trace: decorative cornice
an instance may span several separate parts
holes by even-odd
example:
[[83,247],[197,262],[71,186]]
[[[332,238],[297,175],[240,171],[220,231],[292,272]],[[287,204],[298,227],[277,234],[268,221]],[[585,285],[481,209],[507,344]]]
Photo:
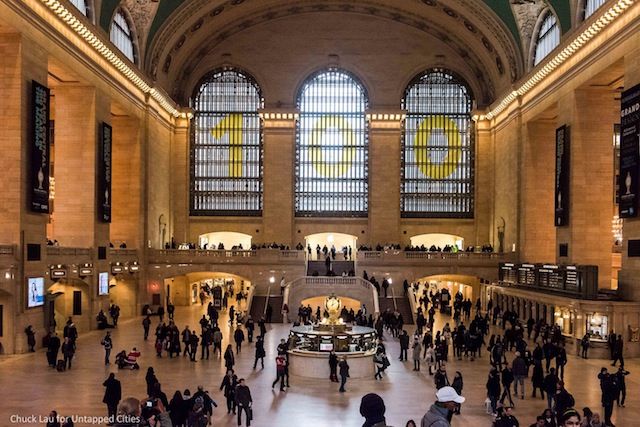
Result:
[[524,96],[539,85],[543,80],[575,54],[579,51],[591,40],[600,33],[628,9],[636,3],[636,0],[619,0],[604,12],[600,14],[596,20],[583,31],[576,36],[569,42],[552,58],[536,67],[537,71],[516,89],[511,92],[501,100],[487,113],[474,116],[474,120],[490,120],[494,118],[506,109],[520,97]]

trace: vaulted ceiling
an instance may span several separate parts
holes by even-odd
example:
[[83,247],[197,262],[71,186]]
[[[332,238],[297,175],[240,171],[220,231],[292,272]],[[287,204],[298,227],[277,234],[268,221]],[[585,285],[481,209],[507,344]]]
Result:
[[[360,31],[401,35],[406,38],[423,38],[430,42],[415,48],[434,52],[431,58],[445,58],[446,63],[465,63],[462,72],[475,89],[479,104],[489,104],[525,72],[528,44],[536,17],[531,15],[538,12],[548,4],[557,15],[563,32],[570,30],[572,19],[571,0],[281,0],[101,0],[99,23],[107,32],[112,17],[119,4],[123,4],[130,12],[137,30],[141,64],[146,72],[180,102],[185,102],[196,81],[216,62],[209,59],[217,56],[217,62],[223,62],[226,54],[239,47],[229,40],[251,34],[255,37],[263,37],[268,34],[281,35],[289,30],[283,23],[304,21],[312,34],[314,24],[330,27],[332,23],[349,23],[349,16],[358,21],[368,20],[370,26],[363,22],[359,25]],[[359,34],[363,39],[370,35],[372,41],[393,49],[395,45],[380,40],[380,34]],[[305,37],[303,28],[288,36],[294,38]],[[268,44],[256,45],[268,50]],[[291,41],[283,40],[281,44],[286,46]],[[415,55],[416,50],[407,53]]]

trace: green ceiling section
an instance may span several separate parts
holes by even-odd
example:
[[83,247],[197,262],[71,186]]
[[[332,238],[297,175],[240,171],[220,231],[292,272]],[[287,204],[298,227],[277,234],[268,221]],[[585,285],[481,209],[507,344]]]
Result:
[[510,5],[510,0],[483,0],[500,18],[511,32],[516,40],[516,41],[520,42],[520,36],[517,24]]
[[571,11],[570,0],[549,0],[549,2],[553,8],[560,22],[561,29],[563,34],[567,32],[571,29]]
[[157,12],[155,17],[150,28],[147,40],[147,48],[162,25],[169,17],[185,0],[160,0]]
[[114,13],[120,2],[120,0],[103,0],[102,2],[100,14],[100,26],[109,34],[110,23],[112,17]]

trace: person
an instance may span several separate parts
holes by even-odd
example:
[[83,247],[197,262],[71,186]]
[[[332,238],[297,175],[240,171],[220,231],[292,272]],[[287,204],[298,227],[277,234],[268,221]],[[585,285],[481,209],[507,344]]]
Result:
[[170,320],[174,320],[175,306],[172,302],[169,302],[167,305],[167,309],[168,319]]
[[408,420],[405,426],[406,427],[417,427],[415,421],[413,419],[409,419],[411,420]]
[[328,361],[330,369],[330,381],[334,382],[338,382],[337,374],[338,360],[336,353],[332,350],[329,355]]
[[258,336],[255,345],[255,356],[253,369],[256,369],[257,364],[260,359],[262,369],[264,369],[264,358],[266,354],[264,347],[264,339],[262,335]]
[[236,352],[238,355],[241,351],[242,342],[246,339],[244,333],[240,327],[237,327],[234,333],[234,340],[236,344]]
[[121,385],[120,381],[116,379],[114,373],[110,373],[108,378],[102,383],[105,388],[105,393],[103,399],[103,401],[107,406],[109,420],[108,425],[113,425],[116,421],[115,417],[117,409],[118,404],[121,399]]
[[158,380],[156,376],[155,375],[154,368],[152,367],[148,367],[147,372],[145,376],[146,388],[147,396],[151,396],[153,389],[154,384],[158,382]]
[[225,366],[227,370],[229,369],[233,369],[233,367],[235,363],[235,359],[233,351],[232,346],[231,344],[228,344],[224,354]]
[[512,414],[513,408],[512,406],[505,406],[497,409],[497,416],[493,424],[493,427],[519,427],[519,423],[516,417]]
[[71,363],[75,353],[74,345],[70,337],[66,337],[62,346],[62,352],[64,359],[65,369],[71,369]]
[[617,361],[620,361],[620,366],[624,368],[623,346],[623,342],[622,335],[618,335],[614,345],[613,357],[613,361],[612,366],[616,366]]
[[159,318],[160,323],[164,322],[163,321],[165,310],[163,306],[162,305],[158,308],[157,313],[157,314]]
[[280,381],[280,391],[285,391],[284,384],[285,386],[285,370],[286,360],[283,355],[278,355],[275,360],[276,362],[276,373],[277,375],[275,379],[272,384],[272,389],[274,388],[278,381]]
[[56,365],[59,350],[61,346],[60,339],[54,331],[49,338],[47,349],[47,357],[48,363],[50,367],[55,367]]
[[432,370],[435,365],[435,354],[432,343],[429,343],[426,349],[424,356],[425,360],[426,360],[429,372],[429,375],[433,375],[433,374]]
[[383,399],[378,394],[372,393],[368,393],[362,397],[359,409],[360,414],[365,418],[365,422],[362,427],[387,427],[385,416],[384,416],[386,409]]
[[496,368],[492,368],[489,375],[486,385],[487,395],[491,403],[491,410],[495,415],[497,408],[497,403],[500,396],[501,389],[500,386],[500,379],[498,371]]
[[237,421],[239,426],[242,424],[241,421],[242,412],[244,411],[246,416],[246,427],[250,426],[251,421],[253,417],[252,410],[252,399],[249,387],[245,383],[245,378],[238,379],[238,384],[235,390],[235,400],[237,408]]
[[265,324],[265,320],[263,316],[259,321],[258,323],[258,327],[260,331],[260,335],[264,337],[267,331]]
[[420,340],[416,337],[414,340],[412,352],[414,363],[414,371],[420,371],[420,360],[421,356],[422,348]]
[[626,384],[625,377],[631,373],[625,370],[621,365],[618,370],[615,375],[616,375],[616,380],[618,388],[618,395],[616,399],[618,407],[625,407],[626,393]]
[[[463,386],[464,384],[462,375],[460,371],[456,371],[453,381],[451,385],[453,387],[457,394],[462,395]],[[460,414],[460,406],[458,406],[455,412],[456,414]]]
[[233,370],[227,370],[226,374],[224,377],[220,386],[220,390],[224,390],[223,393],[226,399],[227,409],[228,410],[227,414],[233,413],[235,416],[236,412],[235,390],[238,383],[238,379]]
[[500,399],[500,403],[503,403],[508,396],[510,406],[513,406],[513,402],[511,392],[511,386],[514,380],[514,376],[512,371],[509,366],[505,366],[501,373],[501,379],[503,388],[503,392]]
[[[194,403],[194,406],[201,405],[201,412],[197,418],[200,424],[200,426],[205,427],[211,424],[211,417],[213,413],[213,408],[218,406],[216,402],[209,396],[208,391],[205,391],[203,386],[199,384],[197,391],[191,399]],[[195,423],[194,427],[198,425]]]
[[536,418],[536,422],[530,425],[529,427],[545,427],[546,425],[544,416],[540,415],[539,414]]
[[145,315],[147,316],[143,319],[142,323],[144,331],[144,340],[146,341],[148,338],[151,321],[149,315]]
[[25,333],[27,336],[28,351],[31,352],[35,352],[35,347],[36,343],[35,336],[35,332],[32,326],[33,325],[28,325],[26,329],[25,328]]
[[271,323],[272,321],[273,308],[269,302],[265,310],[265,319],[266,323]]
[[585,359],[587,359],[588,354],[588,350],[590,346],[590,338],[589,333],[586,333],[581,340],[581,357]]
[[568,409],[572,408],[575,404],[575,400],[571,394],[566,390],[564,386],[564,381],[560,380],[557,385],[557,391],[554,397],[555,406],[554,410],[557,415],[564,413]]
[[345,392],[345,385],[349,376],[349,366],[347,362],[347,358],[343,356],[340,362],[339,363],[339,373],[341,378],[341,382],[339,390],[339,392]]
[[553,400],[557,389],[557,385],[559,380],[555,372],[555,368],[550,368],[550,372],[544,379],[543,386],[545,391],[547,395],[548,408],[553,408]]
[[408,334],[406,330],[403,330],[402,333],[399,338],[400,348],[400,355],[399,360],[402,361],[406,361],[407,359],[407,354],[409,346],[409,338]]
[[46,427],[60,427],[59,418],[57,411],[53,410],[48,414]]
[[564,368],[567,363],[567,357],[566,350],[564,346],[564,344],[560,344],[559,348],[557,349],[556,356],[556,371],[559,375],[560,379],[564,379]]
[[255,327],[255,323],[250,314],[247,317],[247,322],[246,320],[245,326],[247,330],[247,338],[249,343],[253,343],[253,338]]
[[448,386],[450,385],[447,374],[446,369],[446,367],[443,363],[439,368],[434,377],[434,381],[436,389],[439,389],[443,387]]
[[618,387],[616,383],[616,379],[614,375],[609,374],[606,368],[602,368],[598,378],[600,378],[602,395],[601,401],[604,409],[604,425],[614,427],[611,421],[611,417],[613,413],[613,404],[618,395]]
[[[599,413],[593,413],[591,419],[589,422],[590,423],[585,426],[587,427],[608,427],[604,425],[602,421]],[[586,418],[584,418],[581,427],[585,427],[584,422]]]
[[104,361],[105,361],[105,365],[109,365],[110,363],[109,359],[111,351],[113,347],[113,345],[111,335],[109,331],[107,331],[105,337],[102,339],[101,344],[104,348],[105,352],[105,356]]
[[569,408],[563,412],[565,413],[558,414],[558,427],[580,427],[581,423],[581,419],[580,415],[574,408]]
[[534,360],[534,366],[531,381],[532,379],[532,397],[535,398],[536,396],[536,390],[539,390],[540,392],[541,399],[544,399],[544,373],[541,360]]
[[518,395],[518,385],[520,385],[520,398],[524,400],[525,390],[524,381],[528,374],[528,369],[527,364],[520,352],[516,352],[515,355],[516,356],[512,362],[512,371],[514,379],[514,394],[517,399]]
[[[169,403],[169,408],[170,418],[174,427],[181,427],[186,424],[189,412],[191,406],[191,402],[186,393],[184,398],[181,391],[177,390]],[[186,389],[185,392],[189,392]]]
[[455,390],[451,387],[447,386],[440,389],[436,392],[436,400],[422,418],[421,423],[421,427],[450,427],[450,423],[448,419],[450,413],[451,413],[460,405],[466,401],[464,397],[457,394]]

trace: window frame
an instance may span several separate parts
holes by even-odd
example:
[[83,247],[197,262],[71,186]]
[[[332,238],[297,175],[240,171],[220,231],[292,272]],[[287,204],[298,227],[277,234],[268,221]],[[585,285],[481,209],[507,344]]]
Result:
[[[264,107],[264,99],[261,87],[252,74],[239,67],[221,67],[212,70],[203,76],[195,86],[192,96],[190,100],[194,116],[191,122],[189,156],[190,179],[189,204],[190,216],[200,217],[205,216],[216,216],[255,217],[262,216],[264,207],[264,124],[262,119],[259,115],[259,110]],[[199,114],[212,116],[217,114],[225,116],[236,113],[256,115],[252,118],[257,120],[259,125],[257,154],[258,160],[258,178],[242,177],[235,178],[209,177],[212,179],[220,181],[232,179],[239,181],[257,181],[259,198],[257,209],[196,209],[194,200],[197,196],[196,185],[196,169],[197,165],[196,154],[196,137],[198,118]],[[237,73],[235,78],[239,77],[254,88],[258,97],[258,108],[254,111],[215,111],[197,110],[197,98],[201,95],[206,84],[213,83],[216,76],[229,72]],[[218,147],[226,147],[227,145],[222,144]],[[238,196],[241,197],[243,193]]]
[[[113,14],[110,24],[109,31],[109,40],[116,48],[118,52],[128,60],[137,65],[139,60],[139,52],[137,40],[137,30],[129,12],[125,7],[119,6]],[[124,34],[128,39],[131,46],[131,57],[123,50],[124,46],[120,45],[114,38],[114,24],[120,31],[120,35]],[[122,17],[122,18],[127,26],[126,30],[122,25],[116,21],[118,17]]]
[[[538,22],[536,24],[534,33],[535,37],[532,37],[531,45],[530,58],[531,67],[532,69],[544,62],[545,59],[560,45],[562,34],[558,17],[550,7],[543,9],[539,16]],[[557,31],[557,43],[538,59],[538,49],[545,40],[548,34],[551,38],[554,31]],[[547,20],[552,18],[555,21],[541,34]]]
[[[449,69],[434,67],[417,74],[406,86],[401,102],[401,107],[405,112],[405,119],[402,125],[402,132],[400,148],[401,163],[400,172],[400,218],[421,218],[444,219],[450,218],[465,219],[475,219],[476,189],[475,183],[476,161],[476,151],[475,124],[472,118],[472,110],[475,97],[469,84],[461,75]],[[411,134],[417,134],[419,127],[415,129],[408,129],[407,125],[411,119],[419,120],[420,124],[430,116],[441,116],[449,120],[460,119],[466,120],[467,146],[461,145],[461,154],[467,156],[467,162],[457,165],[455,170],[448,176],[441,178],[432,178],[425,176],[419,180],[415,178],[407,179],[408,151],[415,151],[416,145],[407,146],[407,140]],[[412,112],[408,110],[408,96],[419,84],[424,84],[426,91],[428,85],[423,82],[433,74],[440,74],[461,88],[461,92],[466,96],[466,112],[453,112],[460,106],[449,106],[451,110],[445,113],[435,110],[427,112],[421,111]],[[423,203],[429,200],[429,194],[437,195],[430,204],[435,204],[438,198],[451,201],[457,194],[462,194],[461,199],[466,199],[469,206],[468,210],[458,211],[449,210],[427,211],[407,210],[405,207],[409,200],[407,196],[413,194],[424,194]],[[404,189],[413,182],[420,183],[428,186],[430,182],[442,185],[449,183],[469,186],[469,190],[465,193],[445,192],[409,192]],[[465,167],[464,173],[470,176],[467,178],[448,178],[460,167]],[[412,167],[421,167],[417,160],[408,166]]]
[[[368,91],[362,79],[349,70],[337,67],[326,67],[308,75],[298,88],[296,98],[296,107],[299,113],[296,121],[294,154],[295,158],[294,173],[294,216],[298,218],[366,218],[369,214],[370,182],[369,172],[370,126],[367,113],[370,103]],[[306,167],[309,171],[313,164],[303,160],[302,131],[302,123],[306,118],[310,120],[317,116],[316,122],[323,117],[338,117],[334,120],[342,120],[346,118],[361,121],[362,126],[354,130],[358,139],[362,134],[362,144],[351,145],[357,161],[347,171],[354,167],[361,167],[362,177],[355,176],[345,178],[339,177],[327,178],[333,185],[348,189],[350,182],[354,187],[363,186],[363,191],[352,190],[344,191],[341,198],[332,197],[335,201],[333,205],[339,207],[348,203],[352,206],[361,204],[362,208],[357,210],[348,208],[323,210],[317,209],[306,209],[301,205],[313,203],[317,206],[322,204],[322,194],[336,193],[335,191],[318,189],[304,192],[304,188],[314,181],[321,182],[321,178],[301,175],[302,168]],[[304,93],[322,76],[331,73],[342,74],[350,80],[355,90],[359,91],[360,96],[355,102],[361,107],[361,111],[339,111],[335,112],[317,111],[303,111],[302,106]],[[327,145],[319,146],[323,152],[334,147]],[[308,134],[303,138],[309,138]],[[350,197],[354,200],[349,202]]]
[[[580,5],[579,11],[580,15],[580,23],[588,19],[599,11],[606,4],[608,0],[581,0]],[[589,5],[593,2],[601,2],[597,6]],[[590,8],[592,13],[587,14]]]

